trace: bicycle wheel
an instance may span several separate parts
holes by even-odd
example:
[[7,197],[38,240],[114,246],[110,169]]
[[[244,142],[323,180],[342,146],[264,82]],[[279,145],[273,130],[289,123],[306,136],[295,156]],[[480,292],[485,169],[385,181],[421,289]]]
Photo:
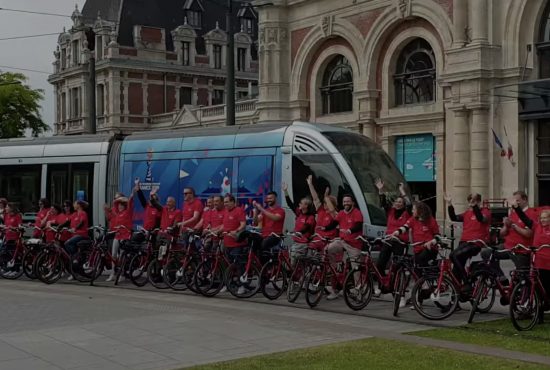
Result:
[[359,268],[353,269],[348,273],[344,282],[344,299],[348,307],[355,311],[363,310],[370,302],[373,294],[373,280],[366,267],[360,266]]
[[261,290],[263,295],[270,300],[276,300],[287,290],[288,284],[288,275],[287,268],[284,264],[277,261],[268,261],[262,268],[260,273],[261,279]]
[[40,253],[36,260],[35,265],[35,271],[37,278],[41,281],[46,284],[52,284],[58,281],[61,277],[64,269],[63,264],[59,255],[52,251],[49,251]]
[[195,288],[194,279],[195,273],[199,264],[199,262],[196,257],[192,257],[185,265],[183,268],[183,281],[187,288],[194,293],[199,294],[201,294],[200,293],[196,287]]
[[86,250],[81,250],[71,258],[71,273],[76,280],[80,282],[90,282],[94,277],[94,269],[95,263],[90,261],[94,255],[94,250],[88,249]]
[[405,297],[406,290],[408,283],[408,277],[405,272],[405,268],[400,268],[397,272],[395,278],[394,284],[395,288],[394,290],[393,305],[393,316],[396,317],[398,316],[399,307],[401,302],[401,299]]
[[450,317],[455,311],[459,303],[459,296],[456,288],[450,279],[446,275],[443,279],[439,287],[438,284],[439,276],[422,276],[415,284],[412,290],[412,302],[415,309],[421,316],[431,320],[441,320]]
[[510,306],[509,310],[512,323],[518,331],[526,331],[530,330],[538,323],[541,312],[541,302],[538,290],[536,290],[528,280],[515,286],[512,292],[510,302]]
[[168,289],[169,287],[165,282],[163,278],[163,268],[160,261],[155,258],[149,264],[147,268],[147,275],[149,283],[153,286],[158,289]]
[[129,261],[130,263],[132,257],[129,252],[123,251],[122,250],[122,254],[120,256],[118,270],[116,270],[115,279],[114,285],[118,285],[120,281],[121,276],[125,277],[128,275],[129,267]]
[[247,273],[244,271],[244,267],[238,264],[234,263],[229,266],[229,267],[226,273],[226,285],[229,292],[234,296],[238,298],[249,298],[255,295],[260,290],[260,272],[256,265],[252,263]]
[[305,260],[299,259],[296,264],[288,282],[287,297],[288,302],[293,303],[297,300],[301,292],[302,287],[306,278],[307,268]]
[[308,276],[305,282],[305,298],[306,302],[311,309],[317,306],[321,300],[323,295],[326,282],[326,268],[324,264],[313,267],[311,272]]
[[496,299],[496,285],[495,278],[491,274],[485,273],[480,273],[474,276],[474,289],[472,305],[476,304],[476,311],[482,313],[488,313],[492,308]]
[[184,267],[182,264],[182,254],[172,254],[169,258],[165,265],[163,266],[162,271],[162,276],[166,285],[172,289],[176,291],[182,291],[187,289],[184,279]]
[[202,261],[197,267],[193,279],[195,287],[199,293],[206,297],[214,297],[221,291],[225,284],[225,275],[223,270],[219,263],[213,259]]
[[18,254],[17,256],[13,253],[9,253],[5,251],[0,254],[0,277],[10,280],[14,280],[19,278],[23,275],[24,271],[22,263],[22,256]]
[[142,287],[146,285],[148,281],[147,269],[149,262],[148,257],[145,255],[136,254],[138,255],[134,255],[129,264],[129,268],[128,269],[129,273],[129,277],[133,284],[138,287]]
[[37,254],[36,251],[31,250],[27,250],[23,256],[22,261],[22,265],[24,274],[30,279],[33,280],[37,279],[36,275],[34,271],[34,266]]

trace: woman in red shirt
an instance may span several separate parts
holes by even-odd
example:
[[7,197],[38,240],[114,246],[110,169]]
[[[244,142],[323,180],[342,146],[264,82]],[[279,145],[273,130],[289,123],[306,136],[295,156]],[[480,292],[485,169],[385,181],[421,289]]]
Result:
[[[390,235],[401,227],[403,227],[412,215],[412,204],[406,193],[404,183],[399,183],[399,189],[400,195],[391,204],[388,200],[384,191],[384,182],[380,179],[378,179],[375,184],[379,191],[380,202],[381,206],[385,209],[387,217],[387,222],[386,235]],[[381,275],[385,275],[387,266],[392,254],[402,255],[404,251],[403,245],[395,241],[390,240],[389,245],[382,243],[379,256],[377,263],[377,268]],[[405,244],[408,240],[408,234],[401,234],[399,238]]]
[[89,204],[87,202],[79,200],[74,202],[74,206],[75,212],[71,215],[70,224],[70,232],[74,235],[69,239],[67,240],[64,246],[65,250],[71,255],[75,254],[77,251],[77,243],[83,240],[88,239],[88,230],[89,226],[88,221],[88,216],[85,210]]
[[308,247],[308,243],[315,230],[315,219],[312,200],[308,197],[302,198],[297,208],[288,194],[288,185],[283,182],[283,189],[287,206],[295,212],[295,223],[293,240],[294,242],[290,249],[291,264],[294,266],[298,257],[305,255]]
[[[550,245],[550,209],[546,209],[541,212],[539,218],[539,222],[536,224],[534,232],[533,246],[538,247],[545,245]],[[547,294],[550,294],[550,248],[543,248],[537,254],[535,260],[535,266],[539,271],[539,277]]]
[[323,201],[321,201],[313,183],[312,175],[309,175],[306,180],[308,185],[313,202],[314,207],[317,213],[315,230],[315,234],[312,239],[310,246],[320,251],[324,249],[328,243],[325,239],[331,240],[338,237],[338,230],[337,228],[338,224],[332,213],[328,211],[328,205],[330,202],[330,209],[338,210],[337,198],[331,195],[330,194],[330,189],[326,188]]
[[[37,213],[35,220],[35,226],[40,227],[42,226],[43,220],[47,218],[49,214],[51,207],[50,201],[49,200],[45,198],[41,198],[38,203],[39,207],[39,211]],[[41,235],[41,231],[36,229],[33,232],[33,238],[39,238]]]
[[[112,252],[111,254],[114,259],[118,259],[121,244],[129,240],[132,236],[133,218],[133,211],[134,207],[133,198],[134,194],[137,190],[136,186],[130,198],[120,197],[115,200],[114,205],[117,209],[117,211],[113,216],[112,227],[111,231],[116,231],[116,232],[112,246]],[[105,282],[111,282],[114,278],[116,272],[114,268]]]
[[7,203],[5,210],[4,217],[4,239],[3,243],[0,239],[0,251],[3,252],[6,248],[8,244],[14,244],[19,238],[19,232],[13,229],[19,228],[22,223],[22,216],[18,209],[14,203]]
[[417,267],[425,267],[429,266],[430,262],[436,259],[438,255],[438,240],[440,236],[439,226],[434,218],[428,205],[422,202],[416,202],[413,206],[413,216],[406,222],[404,226],[395,231],[392,235],[398,237],[405,233],[412,232],[412,243],[417,244],[414,248],[414,253],[415,263]]

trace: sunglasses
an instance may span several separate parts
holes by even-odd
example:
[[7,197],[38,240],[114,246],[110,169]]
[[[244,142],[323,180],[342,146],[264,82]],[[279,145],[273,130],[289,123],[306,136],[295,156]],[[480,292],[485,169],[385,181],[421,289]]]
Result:
[[184,195],[190,195],[193,193],[191,192],[184,192]]

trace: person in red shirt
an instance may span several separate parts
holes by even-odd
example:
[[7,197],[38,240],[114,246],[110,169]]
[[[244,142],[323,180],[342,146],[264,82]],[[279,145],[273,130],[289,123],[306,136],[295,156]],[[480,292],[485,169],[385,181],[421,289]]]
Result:
[[295,223],[294,232],[295,234],[292,238],[294,242],[290,251],[291,264],[294,266],[298,257],[305,255],[308,247],[308,245],[315,230],[316,223],[313,208],[313,204],[312,199],[308,197],[302,198],[297,208],[288,194],[288,185],[283,183],[283,189],[285,196],[286,203],[290,209],[294,210],[295,216]]
[[240,240],[240,233],[246,228],[246,218],[243,208],[237,207],[234,196],[230,194],[225,194],[224,201],[225,211],[222,226],[222,230],[224,234],[223,241],[224,247],[225,247],[230,260],[235,263],[243,263],[244,255],[244,250],[247,246],[246,240]]
[[153,187],[150,192],[149,201],[146,200],[143,192],[140,186],[140,182],[136,182],[138,199],[144,210],[143,228],[147,231],[150,232],[155,229],[159,228],[161,220],[162,214],[163,209],[158,202],[157,187]]
[[[41,198],[38,203],[39,207],[39,211],[38,211],[36,216],[34,225],[38,227],[41,227],[42,223],[43,220],[47,218],[49,212],[51,207],[50,201],[49,200],[45,198]],[[33,238],[39,238],[42,234],[40,230],[34,229],[33,234]]]
[[22,223],[22,216],[17,207],[14,203],[7,203],[4,213],[4,242],[0,241],[0,251],[4,251],[7,245],[15,243],[18,239],[20,235],[18,231],[11,229],[19,228]]
[[8,205],[8,200],[5,198],[0,198],[0,224],[3,224],[6,211],[7,203]]
[[219,237],[211,235],[214,234],[218,234],[222,231],[223,227],[223,222],[225,214],[224,203],[223,197],[218,195],[212,197],[212,208],[206,215],[206,210],[203,214],[203,232],[203,236],[206,236],[204,243],[204,250],[208,252],[214,251],[218,246],[220,241]]
[[[277,205],[277,193],[273,191],[269,191],[266,197],[266,208],[254,200],[253,205],[255,207],[254,216],[254,223],[259,226],[261,226],[261,234],[262,240],[260,248],[261,251],[269,252],[280,243],[280,238],[273,235],[272,234],[282,235],[284,226],[285,217],[286,215],[284,209]],[[263,255],[265,254],[261,253],[259,254]]]
[[[362,241],[356,239],[362,235],[363,225],[363,216],[361,212],[355,205],[355,201],[352,195],[347,194],[343,196],[342,203],[344,209],[339,212],[329,204],[329,211],[333,216],[338,224],[339,228],[339,239],[335,240],[328,244],[326,249],[330,260],[332,264],[336,263],[337,256],[345,251],[349,258],[353,260],[360,255],[362,247]],[[332,291],[326,299],[332,300],[339,297],[338,287],[333,286]],[[352,262],[354,268],[356,263]]]
[[74,235],[64,243],[64,248],[70,256],[77,252],[77,243],[83,240],[88,239],[88,227],[89,229],[88,220],[88,216],[85,210],[87,209],[88,203],[84,201],[79,200],[74,202],[74,206],[75,212],[72,214],[70,222],[70,232]]
[[201,231],[207,227],[210,222],[211,213],[214,207],[213,202],[214,196],[209,196],[206,201],[206,205],[203,209],[201,217],[199,221],[195,226],[194,229],[198,231]]
[[[393,204],[389,202],[384,191],[384,182],[380,179],[378,179],[375,184],[379,191],[380,203],[382,207],[386,210],[387,222],[386,235],[390,235],[403,226],[409,220],[412,215],[412,203],[408,197],[405,190],[405,185],[402,183],[399,184],[399,190],[400,194],[393,202]],[[377,268],[381,275],[385,276],[387,266],[392,254],[402,255],[404,253],[404,249],[403,245],[395,241],[390,240],[387,244],[382,243],[379,256],[377,263]],[[399,238],[402,242],[406,243],[408,240],[408,235],[402,234]]]
[[[544,245],[550,246],[550,209],[545,209],[540,212],[539,221],[536,225],[534,230],[533,245],[535,247],[540,247]],[[536,254],[535,261],[535,268],[537,268],[539,272],[539,277],[543,286],[545,291],[550,295],[550,248],[543,248]]]
[[463,222],[463,228],[462,235],[458,247],[450,254],[450,258],[453,263],[453,274],[464,283],[463,290],[467,291],[471,290],[471,285],[468,281],[465,266],[469,259],[479,254],[483,245],[474,241],[479,240],[489,243],[489,229],[491,222],[491,213],[489,209],[482,206],[482,198],[480,194],[472,193],[467,198],[469,208],[463,213],[457,216],[452,201],[452,197],[448,195],[444,196],[448,206],[449,219],[454,222]]
[[332,240],[338,236],[338,224],[329,209],[337,210],[338,206],[336,197],[330,195],[330,188],[326,187],[323,201],[321,201],[317,192],[313,184],[313,179],[312,175],[309,175],[306,180],[308,185],[313,202],[314,207],[317,213],[316,222],[315,233],[310,244],[311,247],[319,251],[325,248],[327,244],[326,240]]
[[196,198],[195,191],[193,188],[187,187],[189,188],[184,188],[183,195],[184,193],[184,201],[181,213],[182,214],[181,221],[178,225],[181,231],[181,238],[185,244],[187,243],[190,233],[194,232],[197,225],[200,221],[201,217],[204,207],[200,199]]
[[173,229],[172,233],[177,234],[176,229],[178,224],[181,220],[182,214],[176,207],[176,201],[174,197],[168,196],[166,199],[166,203],[163,208],[160,204],[158,198],[151,198],[151,204],[155,207],[162,207],[162,213],[161,217],[160,228],[163,232],[167,232],[169,229]]
[[440,235],[439,226],[434,218],[428,205],[422,202],[416,202],[413,206],[413,216],[406,222],[404,226],[395,231],[392,235],[398,237],[402,234],[412,231],[412,243],[415,244],[414,251],[415,263],[417,267],[425,267],[429,266],[430,262],[436,259],[438,255],[438,242]]

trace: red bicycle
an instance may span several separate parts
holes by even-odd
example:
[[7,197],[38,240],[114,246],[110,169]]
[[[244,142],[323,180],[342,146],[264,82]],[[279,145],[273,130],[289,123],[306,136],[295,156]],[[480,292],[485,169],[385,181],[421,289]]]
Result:
[[167,260],[163,267],[163,275],[164,281],[172,290],[181,291],[188,289],[196,293],[198,293],[193,284],[193,278],[196,270],[202,258],[198,244],[201,242],[201,235],[191,229],[187,229],[185,232],[187,236],[185,243],[184,249],[172,249],[169,253]]
[[22,227],[10,227],[0,226],[0,227],[4,235],[6,230],[7,231],[17,232],[17,238],[14,242],[4,240],[0,254],[0,277],[11,280],[19,279],[23,275],[24,271],[22,263],[24,254],[26,250],[23,241],[23,235],[26,230]]
[[133,284],[138,287],[142,287],[146,285],[148,281],[147,269],[153,258],[154,246],[153,241],[159,230],[158,228],[151,231],[148,231],[140,227],[137,231],[144,235],[145,242],[143,246],[134,254],[129,263],[128,271],[129,277]]
[[231,264],[231,262],[224,252],[223,244],[223,240],[222,238],[216,246],[214,253],[204,255],[204,260],[198,265],[193,278],[193,284],[199,293],[206,297],[214,297],[223,290],[225,283],[226,272]]
[[522,331],[530,330],[538,323],[543,321],[544,309],[550,307],[550,292],[546,292],[540,280],[538,271],[535,267],[536,254],[543,249],[550,248],[550,245],[543,245],[539,247],[527,247],[520,244],[513,249],[528,251],[530,254],[530,265],[529,269],[522,277],[511,293],[509,310],[512,323],[517,330]]
[[163,269],[168,260],[171,251],[176,250],[182,250],[176,244],[176,236],[173,228],[170,227],[165,230],[160,231],[158,235],[158,249],[153,250],[153,257],[147,267],[147,275],[149,283],[157,289],[167,289],[170,287],[166,283],[163,276]]
[[270,258],[263,266],[260,272],[261,286],[261,290],[263,295],[270,300],[274,300],[280,297],[287,290],[288,284],[288,279],[292,272],[289,252],[287,247],[284,242],[284,236],[276,235],[281,239],[275,254],[276,255],[270,254]]

